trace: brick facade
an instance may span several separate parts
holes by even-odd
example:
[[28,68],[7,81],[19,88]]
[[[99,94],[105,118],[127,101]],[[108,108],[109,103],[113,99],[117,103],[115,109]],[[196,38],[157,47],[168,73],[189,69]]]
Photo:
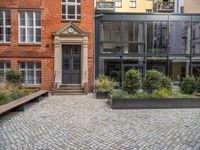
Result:
[[[42,69],[41,78],[42,78],[41,85],[41,89],[45,89],[52,90],[52,84],[54,81],[54,46],[53,42],[54,38],[53,33],[67,25],[70,21],[61,21],[61,0],[56,1],[48,0],[0,0],[0,9],[4,10],[5,9],[9,9],[11,12],[11,43],[7,44],[0,43],[0,60],[9,60],[11,64],[11,68],[18,70],[20,61],[41,61],[41,71]],[[41,44],[18,44],[18,12],[20,10],[41,10],[41,28],[42,34],[41,32],[42,39]],[[94,7],[93,0],[82,0],[81,5],[81,20],[72,22],[82,30],[89,33],[88,55],[89,85],[90,91],[93,84],[93,40],[94,36],[93,31],[93,12]]]

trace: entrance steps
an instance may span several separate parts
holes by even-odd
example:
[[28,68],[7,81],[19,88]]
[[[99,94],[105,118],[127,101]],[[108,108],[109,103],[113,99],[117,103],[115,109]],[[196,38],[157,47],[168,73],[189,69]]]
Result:
[[53,94],[56,95],[85,95],[84,88],[80,86],[82,85],[76,84],[69,84],[71,85],[63,84],[65,85],[60,85],[60,87],[56,89],[55,93]]

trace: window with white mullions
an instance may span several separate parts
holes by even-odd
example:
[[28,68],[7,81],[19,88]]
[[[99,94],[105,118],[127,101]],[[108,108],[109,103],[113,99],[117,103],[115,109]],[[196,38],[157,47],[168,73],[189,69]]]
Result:
[[27,84],[41,84],[41,63],[39,62],[20,62],[20,71],[22,79],[22,83]]
[[11,15],[9,10],[0,10],[0,43],[9,43],[11,39],[11,19],[9,18],[11,18],[10,14]]
[[5,81],[6,79],[6,73],[10,68],[10,62],[6,61],[0,61],[0,81]]
[[122,0],[116,0],[115,3],[115,7],[120,8],[122,7]]
[[136,0],[130,0],[130,6],[131,8],[135,8],[136,6]]
[[65,20],[80,20],[81,18],[81,0],[62,0],[62,19]]
[[41,41],[41,13],[37,11],[20,11],[19,14],[19,42],[22,43],[40,43]]

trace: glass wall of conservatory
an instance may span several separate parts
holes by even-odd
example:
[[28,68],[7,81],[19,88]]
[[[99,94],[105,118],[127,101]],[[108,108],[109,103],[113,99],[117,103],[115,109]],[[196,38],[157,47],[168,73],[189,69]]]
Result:
[[131,68],[139,69],[144,78],[146,70],[155,69],[167,75],[175,82],[180,83],[185,76],[190,75],[200,76],[200,15],[174,15],[176,14],[166,15],[138,14],[105,13],[100,17],[96,17],[95,46],[95,52],[96,60],[95,64],[96,72],[96,77],[100,74],[105,74],[112,77],[118,81],[123,82],[124,73]]

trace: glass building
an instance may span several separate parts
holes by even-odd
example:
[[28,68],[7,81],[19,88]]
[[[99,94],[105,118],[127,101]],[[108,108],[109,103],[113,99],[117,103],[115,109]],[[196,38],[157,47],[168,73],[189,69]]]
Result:
[[123,13],[96,13],[95,22],[95,73],[96,77],[100,74],[104,74],[110,76],[123,83],[123,77],[126,71],[133,68],[139,69],[143,77],[145,76],[145,71],[149,69],[156,69],[170,77],[175,83],[179,83],[187,75],[200,76],[200,14],[145,14]]

